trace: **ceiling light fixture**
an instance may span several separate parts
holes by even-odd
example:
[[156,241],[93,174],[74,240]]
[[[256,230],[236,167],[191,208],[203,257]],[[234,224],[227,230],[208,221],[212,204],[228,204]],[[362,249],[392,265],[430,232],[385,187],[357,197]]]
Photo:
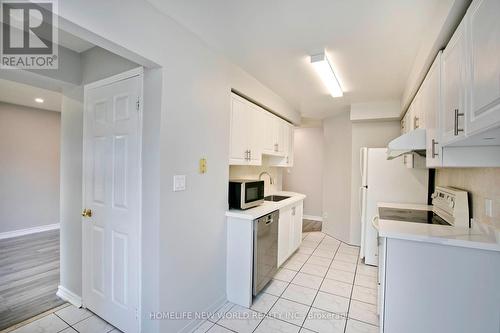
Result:
[[329,61],[324,51],[323,53],[311,56],[310,59],[311,63],[322,80],[325,85],[328,89],[332,97],[343,97],[343,92],[339,82]]
[[35,102],[39,103],[43,103],[45,101],[41,98],[35,98]]

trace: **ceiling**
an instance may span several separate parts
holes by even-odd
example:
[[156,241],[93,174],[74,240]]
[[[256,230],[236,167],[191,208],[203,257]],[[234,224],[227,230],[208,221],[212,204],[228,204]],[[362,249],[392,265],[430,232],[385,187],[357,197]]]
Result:
[[[158,8],[192,31],[213,48],[223,54],[277,93],[305,117],[321,119],[349,109],[350,103],[400,99],[427,25],[437,18],[435,14],[439,1],[433,0],[279,0],[275,1],[263,0],[245,1],[223,0],[148,0]],[[334,99],[328,93],[309,63],[309,55],[318,53],[326,49],[345,93],[343,97]]]
[[[61,103],[62,97],[61,93],[56,92],[8,80],[0,79],[0,102],[3,102],[20,105],[41,109],[60,112],[61,108]],[[35,102],[35,98],[41,98],[45,101],[41,103]]]

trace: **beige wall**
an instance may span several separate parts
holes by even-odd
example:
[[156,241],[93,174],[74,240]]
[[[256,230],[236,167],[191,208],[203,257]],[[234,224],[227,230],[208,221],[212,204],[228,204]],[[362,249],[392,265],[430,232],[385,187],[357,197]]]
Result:
[[352,125],[349,116],[349,112],[344,112],[336,116],[323,120],[324,142],[324,170],[323,205],[324,217],[323,230],[330,235],[346,242],[350,242],[350,206],[352,150],[351,144],[352,136]]
[[270,167],[268,159],[264,155],[262,163],[262,166],[230,166],[230,170],[229,179],[259,179],[259,174],[264,171],[267,171],[273,178],[275,184],[270,184],[269,178],[267,175],[263,175],[261,179],[265,181],[265,195],[268,195],[274,192],[283,190],[283,168],[275,167]]
[[322,127],[312,127],[310,128],[296,128],[294,136],[294,164],[293,168],[286,169],[283,176],[283,188],[287,191],[292,191],[305,194],[307,196],[304,202],[304,214],[317,217],[322,218],[323,214],[323,166],[324,144],[323,131]]
[[60,148],[60,113],[3,103],[0,102],[0,233],[59,223],[59,170]]
[[[473,168],[453,169],[437,169],[436,176],[436,185],[457,187],[471,192],[472,199],[472,212],[473,218],[486,223],[494,222],[500,225],[500,168]],[[491,199],[493,202],[493,219],[485,216],[485,199]]]
[[361,185],[361,176],[359,167],[360,161],[360,148],[364,147],[375,148],[386,147],[390,141],[400,135],[400,121],[382,121],[356,122],[352,123],[352,154],[351,191],[350,242],[359,246],[361,238],[361,224],[359,198],[359,189]]

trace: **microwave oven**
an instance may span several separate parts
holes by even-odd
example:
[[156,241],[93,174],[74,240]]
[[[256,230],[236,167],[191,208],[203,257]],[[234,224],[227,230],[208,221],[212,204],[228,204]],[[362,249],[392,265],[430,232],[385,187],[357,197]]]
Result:
[[264,199],[264,180],[252,180],[236,179],[229,181],[229,194],[228,198],[229,204],[229,208],[240,209],[242,210],[257,206],[263,203]]

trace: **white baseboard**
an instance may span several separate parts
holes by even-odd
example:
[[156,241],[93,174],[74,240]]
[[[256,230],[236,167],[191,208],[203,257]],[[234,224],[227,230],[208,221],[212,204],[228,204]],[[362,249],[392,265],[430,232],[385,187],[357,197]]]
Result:
[[323,218],[321,216],[307,215],[304,214],[303,217],[303,219],[309,220],[322,222],[323,220]]
[[16,230],[0,233],[0,239],[4,239],[16,237],[31,234],[38,233],[46,231],[58,229],[59,229],[61,224],[57,223],[55,224],[45,225],[43,226],[35,227],[24,229]]
[[[189,323],[182,329],[179,331],[182,333],[194,332],[204,321],[205,320],[200,319],[197,319],[193,320]],[[223,305],[227,302],[227,300],[225,296],[220,298],[216,301],[203,312],[208,313],[214,313]]]
[[70,291],[64,287],[60,285],[59,284],[58,289],[56,295],[65,301],[70,303],[78,308],[82,306],[82,301],[81,297]]

